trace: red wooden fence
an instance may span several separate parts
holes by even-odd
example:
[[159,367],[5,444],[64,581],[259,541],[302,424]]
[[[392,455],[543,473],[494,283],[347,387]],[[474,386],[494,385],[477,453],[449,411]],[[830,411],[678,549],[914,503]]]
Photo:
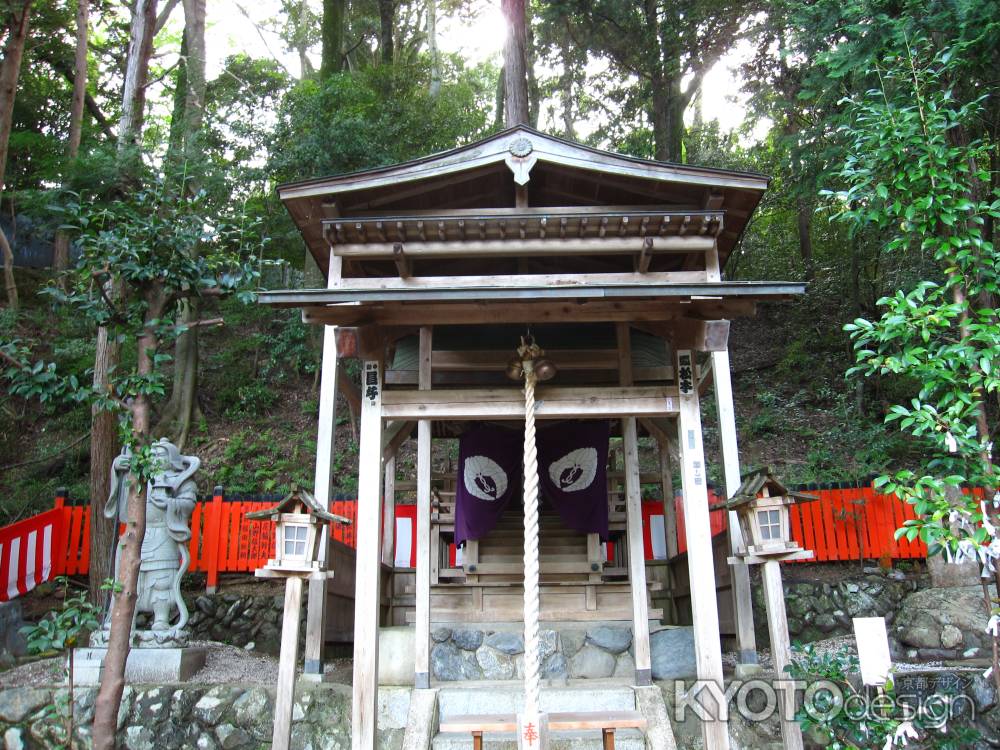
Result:
[[[903,526],[904,522],[916,518],[913,507],[894,496],[879,494],[870,486],[853,486],[839,485],[820,489],[802,489],[808,494],[819,496],[818,500],[792,506],[790,512],[791,536],[805,549],[815,551],[813,561],[821,562],[887,558],[896,559],[926,558],[927,546],[920,540],[895,539],[895,530]],[[678,552],[686,551],[683,511],[679,497],[674,500],[677,522]],[[727,513],[721,509],[710,513],[712,536],[727,530]],[[710,505],[723,499],[710,492]]]
[[[218,487],[211,500],[196,502],[191,521],[192,535],[189,545],[191,560],[189,571],[206,573],[208,590],[216,590],[219,573],[250,573],[262,566],[274,555],[274,523],[270,521],[253,521],[245,518],[247,513],[273,506],[279,498],[265,500],[236,497],[224,498]],[[65,546],[60,544],[54,560],[54,575],[80,575],[88,573],[89,555],[90,506],[68,505],[65,497],[56,497],[54,511],[61,514],[61,527],[65,532]],[[353,524],[331,524],[331,537],[354,548],[356,530]],[[335,500],[331,506],[332,512],[356,521],[356,500]]]
[[[925,558],[926,546],[920,541],[895,540],[894,533],[907,520],[915,518],[913,508],[892,496],[878,494],[869,486],[852,487],[840,485],[805,491],[819,496],[820,500],[795,506],[791,510],[792,537],[806,549],[814,550],[817,562],[888,558]],[[69,504],[64,496],[58,496],[52,510],[0,529],[0,600],[12,598],[57,575],[84,575],[89,570],[89,506]],[[210,500],[197,502],[192,516],[191,571],[206,573],[208,590],[216,590],[220,573],[249,573],[264,565],[273,554],[274,530],[272,521],[247,521],[246,513],[274,505],[278,498],[224,497],[219,487]],[[663,556],[658,523],[653,520],[662,514],[662,503],[648,500],[643,503],[644,549],[646,559]],[[408,561],[415,555],[415,524],[404,506],[399,506],[396,533],[410,533]],[[354,548],[356,528],[354,524],[331,526],[331,537]],[[356,500],[337,500],[332,503],[332,511],[355,521],[357,513]],[[683,515],[680,498],[674,498],[679,552],[686,551]],[[710,512],[712,536],[726,530],[727,520],[725,511]],[[710,504],[721,499],[710,492]]]

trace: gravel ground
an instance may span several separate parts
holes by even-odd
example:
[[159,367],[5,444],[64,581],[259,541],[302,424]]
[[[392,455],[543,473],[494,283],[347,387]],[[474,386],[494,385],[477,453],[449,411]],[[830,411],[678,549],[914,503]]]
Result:
[[[273,685],[277,682],[278,658],[219,643],[204,641],[190,644],[207,648],[208,652],[205,666],[188,681],[194,684],[228,684]],[[63,659],[58,657],[29,662],[0,673],[0,687],[30,686],[34,687],[60,684],[64,678]],[[352,662],[350,658],[334,658],[327,661],[324,681],[345,684],[351,684]]]

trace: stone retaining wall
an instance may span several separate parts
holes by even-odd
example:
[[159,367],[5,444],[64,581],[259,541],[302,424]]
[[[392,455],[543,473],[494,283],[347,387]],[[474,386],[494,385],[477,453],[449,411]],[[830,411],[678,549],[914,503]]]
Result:
[[[262,687],[177,685],[163,686],[126,686],[118,722],[118,746],[130,750],[256,750],[271,741],[274,700],[273,690]],[[0,732],[5,750],[30,750],[66,746],[66,724],[53,707],[68,704],[68,691],[63,688],[0,688]],[[299,685],[293,711],[292,750],[340,750],[351,746],[351,694],[349,686],[322,684],[313,686]],[[378,750],[397,750],[401,749],[409,702],[410,689],[389,688],[379,690]],[[77,688],[75,699],[75,748],[91,748],[90,732],[96,688]]]
[[[281,627],[284,603],[283,594],[265,594],[243,595],[224,593],[210,595],[184,595],[190,613],[189,628],[193,640],[211,640],[246,648],[252,642],[254,650],[277,656],[280,649]],[[304,641],[305,625],[307,607],[303,605],[300,622],[300,643]]]
[[[541,675],[543,679],[556,680],[619,677],[633,678],[635,667],[632,629],[628,624],[595,624],[588,626],[578,624],[540,630],[541,657]],[[442,681],[477,680],[507,680],[523,678],[524,641],[521,630],[467,626],[454,628],[440,627],[432,629],[431,669],[433,678]],[[692,676],[695,672],[692,631],[689,627],[658,629],[650,638],[654,680]]]
[[[885,617],[890,628],[906,596],[927,584],[923,577],[909,577],[894,573],[870,572],[846,577],[829,583],[799,580],[784,580],[783,584],[789,629],[793,642],[811,642],[833,637],[853,634],[852,617]],[[762,589],[758,585],[754,585],[753,592],[755,627],[759,644],[768,644],[766,610]]]

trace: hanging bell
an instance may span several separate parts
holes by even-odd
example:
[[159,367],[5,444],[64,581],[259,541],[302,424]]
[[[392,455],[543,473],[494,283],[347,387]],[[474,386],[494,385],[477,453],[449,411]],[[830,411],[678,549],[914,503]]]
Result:
[[538,381],[541,382],[547,381],[553,378],[557,372],[557,368],[550,360],[543,358],[534,362],[533,368]]
[[508,363],[506,369],[506,375],[510,380],[519,381],[523,378],[523,366],[519,358],[513,357]]

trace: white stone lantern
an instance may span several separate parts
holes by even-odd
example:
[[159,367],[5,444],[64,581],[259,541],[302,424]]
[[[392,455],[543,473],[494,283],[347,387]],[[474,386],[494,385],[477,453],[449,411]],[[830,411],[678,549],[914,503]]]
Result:
[[247,519],[275,521],[275,557],[269,560],[263,569],[277,573],[304,574],[320,570],[322,565],[319,555],[320,543],[326,531],[327,524],[335,522],[350,524],[350,519],[333,514],[320,506],[311,494],[293,487],[291,493],[271,508],[246,514]]
[[818,497],[789,490],[772,474],[769,467],[765,466],[745,474],[742,483],[736,494],[727,501],[713,507],[737,512],[745,546],[736,553],[750,564],[771,560],[809,559],[813,557],[813,551],[803,549],[792,537],[789,520],[789,508],[794,504],[816,500]]

